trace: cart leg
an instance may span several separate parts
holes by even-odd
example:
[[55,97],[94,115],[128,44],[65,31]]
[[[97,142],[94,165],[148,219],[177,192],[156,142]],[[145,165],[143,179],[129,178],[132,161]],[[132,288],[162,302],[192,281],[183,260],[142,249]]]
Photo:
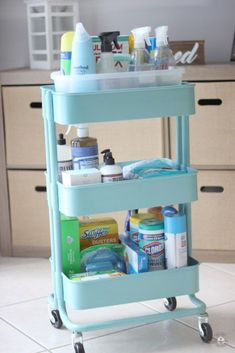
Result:
[[84,347],[83,344],[83,337],[81,332],[74,332],[72,335],[72,343],[74,351],[74,353],[85,353]]

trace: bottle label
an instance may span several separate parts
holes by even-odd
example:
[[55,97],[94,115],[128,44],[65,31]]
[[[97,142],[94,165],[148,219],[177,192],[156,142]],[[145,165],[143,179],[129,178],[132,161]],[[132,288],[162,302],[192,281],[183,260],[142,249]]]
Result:
[[72,160],[67,160],[69,161],[58,161],[58,171],[59,181],[62,182],[62,172],[67,170],[71,170],[73,169]]
[[73,167],[75,169],[77,169],[98,168],[99,164],[98,153],[98,149],[97,144],[96,146],[80,147],[72,147]]
[[115,174],[117,175],[113,174],[115,175],[102,175],[102,181],[103,183],[108,182],[112,182],[119,181],[123,180],[123,178],[122,174]]
[[187,266],[187,236],[186,232],[178,233],[177,234],[171,233],[167,233],[166,231],[165,236],[165,242],[166,262],[167,268],[176,268],[180,267]]

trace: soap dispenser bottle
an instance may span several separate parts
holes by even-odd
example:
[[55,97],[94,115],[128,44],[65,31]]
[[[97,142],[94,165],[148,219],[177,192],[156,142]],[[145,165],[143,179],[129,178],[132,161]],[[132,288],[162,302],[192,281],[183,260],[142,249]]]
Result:
[[115,164],[115,161],[110,150],[111,149],[106,149],[101,152],[103,155],[104,153],[103,161],[104,159],[104,163],[103,165],[100,169],[101,173],[102,182],[110,182],[119,181],[123,180],[122,167],[117,164]]
[[97,168],[99,167],[98,150],[98,146],[97,139],[89,136],[88,124],[77,124],[77,137],[71,140],[71,144],[73,164],[73,169],[78,169]]
[[171,49],[170,48],[168,42],[167,31],[168,33],[168,26],[160,26],[155,29],[156,37],[156,46],[157,46],[154,57],[155,69],[159,70],[160,69],[170,69],[175,67],[176,63],[174,56]]
[[100,33],[99,37],[101,40],[101,53],[100,58],[97,64],[97,72],[100,73],[109,73],[116,72],[115,65],[114,55],[112,52],[112,44],[113,42],[116,49],[120,49],[120,47],[117,41],[117,37],[120,35],[120,31],[114,31],[112,32],[104,32]]
[[76,29],[73,40],[72,45],[71,71],[71,75],[92,74],[96,73],[96,68],[95,57],[93,51],[92,43],[92,39],[85,29],[82,23],[76,23]]
[[71,170],[73,169],[72,160],[71,150],[70,146],[66,145],[66,139],[65,139],[63,134],[61,133],[59,134],[59,138],[57,141],[57,150],[58,170],[58,179],[61,183],[62,181],[62,172],[67,170]]

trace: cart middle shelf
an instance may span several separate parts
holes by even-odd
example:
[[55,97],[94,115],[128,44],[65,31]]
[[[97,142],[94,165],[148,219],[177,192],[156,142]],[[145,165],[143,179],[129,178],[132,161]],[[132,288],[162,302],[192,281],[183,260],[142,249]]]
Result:
[[188,203],[197,200],[197,170],[188,167],[186,171],[175,175],[159,176],[147,179],[126,180],[110,183],[100,183],[86,185],[72,186],[65,186],[58,182],[59,206],[60,212],[68,216],[81,216],[132,209],[141,208],[146,208],[158,205],[164,205],[184,203]]

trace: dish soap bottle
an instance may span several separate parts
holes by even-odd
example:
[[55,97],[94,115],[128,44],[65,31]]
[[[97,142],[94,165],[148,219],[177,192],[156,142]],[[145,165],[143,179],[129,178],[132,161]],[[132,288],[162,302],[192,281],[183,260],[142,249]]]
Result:
[[175,67],[176,63],[174,56],[171,49],[169,48],[168,41],[167,33],[168,31],[168,26],[160,26],[155,29],[156,37],[156,46],[157,46],[154,57],[155,69],[159,70],[160,69],[170,69]]
[[71,148],[67,145],[66,144],[66,138],[65,140],[63,133],[59,134],[59,138],[57,141],[57,149],[58,169],[58,179],[61,183],[62,181],[62,172],[68,170],[72,170],[73,168],[72,161]]
[[97,64],[97,72],[100,73],[109,73],[116,72],[115,65],[114,56],[112,52],[112,44],[113,42],[116,49],[120,49],[120,47],[117,41],[117,37],[121,34],[118,30],[113,32],[104,32],[100,33],[99,37],[101,40],[101,55],[99,60]]
[[96,73],[96,68],[95,57],[93,51],[92,40],[90,36],[86,31],[82,23],[76,23],[76,29],[72,44],[72,48],[71,69],[71,75],[90,74]]
[[104,165],[100,168],[101,174],[102,182],[110,182],[119,181],[123,180],[122,168],[119,165],[115,164],[115,161],[110,150],[111,149],[106,149],[101,152],[103,155],[104,153],[104,159],[103,157],[104,163]]
[[98,147],[97,138],[89,137],[89,133],[88,124],[78,124],[77,127],[77,137],[71,140],[72,154],[73,165],[73,169],[77,169],[98,168],[99,166],[98,151]]
[[138,71],[145,70],[148,65],[150,62],[150,55],[148,51],[145,47],[145,43],[146,41],[148,45],[150,45],[149,38],[149,34],[151,30],[151,27],[146,26],[148,27],[142,27],[134,29],[130,32],[133,34],[134,40],[134,47],[131,53],[131,59],[130,64],[129,71]]

